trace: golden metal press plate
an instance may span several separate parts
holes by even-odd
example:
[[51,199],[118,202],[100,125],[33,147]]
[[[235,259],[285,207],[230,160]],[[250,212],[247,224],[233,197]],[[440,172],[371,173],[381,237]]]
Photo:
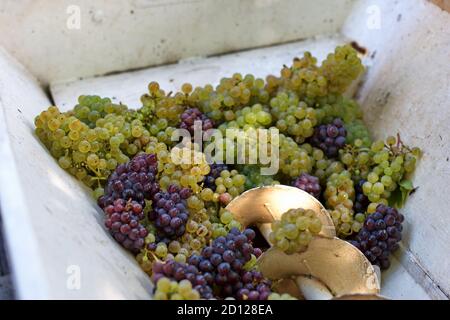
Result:
[[330,238],[336,236],[335,228],[332,220],[328,212],[318,200],[306,192],[297,188],[283,185],[276,185],[274,186],[267,186],[251,189],[234,199],[227,205],[226,209],[233,213],[234,217],[244,226],[254,225],[258,227],[264,237],[268,240],[268,236],[271,230],[270,225],[275,220],[279,220],[282,214],[290,209],[297,208],[310,209],[314,211],[322,223],[322,229],[319,235]]

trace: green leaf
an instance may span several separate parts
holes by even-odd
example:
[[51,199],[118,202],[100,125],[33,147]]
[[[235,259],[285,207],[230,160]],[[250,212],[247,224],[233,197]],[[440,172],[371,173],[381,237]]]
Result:
[[399,184],[401,188],[405,190],[411,191],[415,188],[414,187],[411,180],[402,180]]
[[394,207],[397,208],[402,208],[406,202],[409,195],[414,188],[412,181],[408,180],[402,180],[399,184],[399,188],[398,188],[391,193],[391,197],[389,199],[389,205]]
[[388,199],[389,205],[389,206],[393,207],[398,208],[401,206],[402,200],[402,193],[400,189],[401,188],[396,188],[391,194],[390,198]]

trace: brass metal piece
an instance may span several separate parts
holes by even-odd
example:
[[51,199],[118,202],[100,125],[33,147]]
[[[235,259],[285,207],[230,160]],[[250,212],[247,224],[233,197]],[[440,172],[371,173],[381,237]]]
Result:
[[258,227],[263,236],[268,240],[268,236],[271,230],[271,223],[275,220],[279,220],[282,214],[290,209],[297,208],[310,209],[315,212],[322,223],[322,229],[319,235],[331,238],[336,236],[335,228],[332,220],[328,212],[318,200],[306,192],[297,188],[283,185],[276,185],[274,186],[267,186],[251,189],[245,192],[238,197],[234,199],[227,205],[226,209],[233,213],[234,217],[244,226],[254,225]]
[[285,278],[287,279],[282,279],[277,282],[273,283],[273,285],[272,289],[276,292],[280,294],[282,294],[286,293],[300,300],[304,300],[304,298],[297,285],[295,280],[290,278]]
[[310,243],[306,251],[289,255],[274,247],[264,252],[258,260],[259,267],[264,276],[270,279],[279,279],[302,275],[311,276],[321,281],[331,292],[335,296],[339,296],[355,294],[379,294],[380,287],[377,275],[373,267],[366,257],[355,247],[343,240],[336,238],[315,237]]

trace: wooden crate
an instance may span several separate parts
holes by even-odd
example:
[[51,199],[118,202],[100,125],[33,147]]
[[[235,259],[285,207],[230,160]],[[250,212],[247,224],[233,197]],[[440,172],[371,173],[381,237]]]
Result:
[[[393,267],[382,275],[382,293],[393,298],[448,299],[450,292],[450,228],[449,199],[445,192],[450,176],[449,154],[450,92],[450,15],[426,0],[373,1],[327,0],[310,1],[236,0],[130,0],[122,2],[77,0],[55,2],[50,0],[16,2],[5,0],[0,5],[0,30],[5,36],[0,39],[0,129],[0,203],[16,293],[19,298],[149,298],[152,284],[130,255],[120,248],[102,228],[102,214],[84,187],[60,168],[33,134],[33,119],[41,110],[54,102],[63,109],[72,108],[79,94],[98,94],[112,97],[133,107],[139,107],[139,99],[149,81],[156,80],[167,90],[177,89],[184,80],[196,84],[215,83],[232,70],[260,75],[277,72],[282,64],[286,64],[307,49],[321,59],[338,44],[354,41],[368,50],[363,62],[369,68],[357,95],[365,111],[365,120],[376,137],[385,137],[387,133],[400,132],[404,140],[423,149],[424,153],[413,180],[419,188],[404,208],[407,225],[401,249],[395,255]],[[80,271],[81,286],[77,289],[70,280]],[[77,7],[80,11],[80,29],[73,28]]]

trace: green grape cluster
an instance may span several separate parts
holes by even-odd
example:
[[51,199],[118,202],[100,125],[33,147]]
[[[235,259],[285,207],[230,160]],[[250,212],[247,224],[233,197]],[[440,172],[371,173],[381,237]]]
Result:
[[365,148],[371,147],[372,141],[369,130],[362,120],[357,120],[344,124],[347,131],[347,143],[359,147],[367,147]]
[[330,53],[319,68],[319,72],[327,81],[327,91],[332,94],[343,93],[352,83],[360,75],[364,72],[364,68],[357,54],[357,52],[351,45],[337,46],[334,53]]
[[186,226],[186,232],[181,238],[181,242],[182,247],[188,250],[188,255],[185,257],[189,257],[192,253],[199,253],[201,250],[201,248],[208,244],[210,239],[212,238],[214,227],[212,223],[207,219],[201,222],[198,222],[194,219],[190,219]]
[[67,170],[73,175],[95,191],[97,198],[102,192],[102,187],[106,179],[118,164],[127,162],[133,156],[142,151],[149,142],[151,137],[149,131],[145,129],[140,120],[135,119],[129,120],[129,111],[126,106],[112,104],[110,99],[96,96],[80,96],[79,103],[71,112],[60,112],[58,108],[53,106],[42,112],[35,120],[36,134],[47,147],[63,169]]
[[[162,90],[157,82],[151,82],[148,86],[149,93],[145,94],[141,97],[142,108],[137,112],[141,114],[141,119],[156,126],[163,126],[166,122],[168,126],[177,127],[180,122],[180,116],[186,110],[188,95],[182,92],[178,92],[172,96],[172,92],[167,93],[163,90]],[[157,118],[164,123],[158,123]]]
[[399,137],[389,136],[385,142],[381,140],[376,141],[371,145],[370,152],[370,157],[372,164],[370,171],[367,175],[367,181],[362,185],[363,192],[369,199],[371,203],[382,203],[387,205],[393,191],[397,189],[398,185],[406,176],[414,171],[417,160],[421,153],[420,148],[415,148],[411,149],[402,143]]
[[105,117],[106,115],[111,114],[127,116],[131,116],[132,112],[125,105],[121,104],[116,104],[112,103],[111,99],[107,98],[102,98],[98,96],[83,96],[83,95],[78,98],[78,103],[73,109],[73,115],[77,118],[85,123],[91,128],[95,128],[97,120]]
[[101,194],[101,189],[106,179],[119,163],[124,163],[141,150],[142,145],[149,139],[149,133],[136,121],[127,124],[124,116],[109,112],[104,118],[97,119],[94,125],[90,123],[92,127],[75,117],[71,112],[63,113],[53,105],[36,117],[35,122],[37,135],[58,161],[59,165],[85,184],[93,189],[97,188],[96,193]]
[[324,96],[327,94],[327,80],[324,76],[320,74],[316,58],[312,56],[310,52],[305,52],[302,58],[295,58],[291,67],[284,66],[281,70],[278,91],[284,90],[289,91],[293,91],[297,93],[299,97],[313,99],[317,97]]
[[247,179],[245,175],[239,173],[237,170],[233,169],[234,170],[223,170],[220,172],[220,176],[215,179],[215,192],[210,188],[205,187],[200,191],[199,197],[206,202],[210,201],[218,203],[224,207],[233,199],[241,194],[245,189],[245,185]]
[[210,231],[198,227],[193,231],[191,222],[189,231],[186,232],[183,236],[178,239],[172,240],[167,243],[162,241],[157,243],[153,233],[149,233],[146,239],[146,246],[136,257],[137,260],[141,267],[146,273],[151,274],[152,264],[156,261],[167,261],[174,260],[180,263],[185,263],[188,257],[189,257],[193,254],[198,254],[203,246],[206,245],[209,238]]
[[266,175],[261,175],[261,167],[257,165],[243,165],[238,168],[242,174],[246,176],[245,190],[248,190],[257,187],[275,185],[282,184],[278,181],[276,176]]
[[357,101],[338,94],[331,94],[317,99],[316,98],[315,102],[317,118],[320,119],[321,123],[328,123],[332,122],[334,118],[339,118],[343,120],[347,129],[347,124],[360,121],[362,120],[362,111],[360,106]]
[[298,299],[294,297],[287,293],[280,294],[275,292],[273,292],[269,295],[268,300],[298,300]]
[[322,223],[313,210],[298,208],[296,209],[291,209],[281,215],[281,219],[272,223],[272,231],[269,235],[269,241],[276,247],[289,254],[305,250],[315,234],[316,235],[322,230]]
[[349,45],[336,47],[334,53],[330,53],[320,66],[317,66],[317,59],[312,56],[310,52],[305,52],[302,58],[295,58],[291,67],[285,66],[281,71],[281,78],[277,81],[272,78],[267,78],[269,93],[277,90],[294,91],[302,99],[309,101],[332,94],[343,94],[351,84],[364,70],[356,51]]
[[321,149],[313,148],[312,155],[314,160],[314,164],[311,172],[314,176],[318,177],[322,184],[325,184],[328,177],[329,177],[334,173],[339,173],[345,170],[344,166],[342,162],[327,158],[324,153]]
[[302,172],[310,173],[314,165],[314,159],[311,154],[313,150],[309,144],[298,145],[291,137],[280,134],[279,137],[279,167],[282,173],[292,179],[298,177]]
[[215,239],[220,236],[226,236],[228,233],[232,228],[236,228],[240,230],[242,230],[242,225],[235,219],[233,214],[229,211],[222,208],[219,212],[219,218],[217,222],[213,223],[213,225],[212,238]]
[[406,146],[397,138],[390,136],[385,141],[379,140],[372,143],[369,148],[365,147],[364,142],[360,139],[356,139],[353,145],[348,145],[340,151],[340,160],[351,174],[354,181],[366,180],[362,187],[363,192],[368,198],[371,203],[383,204],[387,205],[393,191],[398,188],[398,183],[402,181],[406,176],[414,171],[417,159],[420,155],[420,150],[416,148],[411,149]]
[[346,237],[354,232],[358,232],[361,228],[364,220],[360,221],[354,219],[353,202],[355,199],[355,193],[354,184],[350,172],[345,170],[339,173],[334,173],[327,179],[326,186],[324,193],[324,198],[326,202],[326,206],[329,211],[335,226],[338,236],[342,237]]
[[246,130],[250,128],[256,129],[261,128],[267,128],[271,126],[273,120],[269,108],[258,103],[251,106],[247,106],[235,111],[236,112],[225,113],[226,121],[218,127],[224,135],[226,133],[226,129],[242,129]]
[[202,200],[200,193],[193,195],[187,199],[187,204],[189,212],[189,219],[186,224],[186,233],[177,240],[171,241],[168,245],[169,254],[172,254],[175,261],[180,262],[184,261],[193,254],[199,254],[204,246],[207,245],[212,238],[214,229],[214,225],[211,221],[211,215],[216,215],[215,207],[208,206],[208,202]]
[[188,98],[189,105],[197,107],[211,119],[219,123],[225,120],[230,121],[237,118],[235,112],[244,107],[259,103],[266,104],[269,100],[269,94],[265,89],[265,83],[263,79],[257,78],[250,74],[243,76],[236,72],[231,78],[222,78],[216,88],[210,85],[195,88]]
[[174,132],[177,128],[172,126],[169,126],[168,121],[165,119],[156,119],[150,123],[146,126],[150,132],[151,136],[156,137],[158,141],[164,143],[169,146],[172,146],[177,143],[176,141],[172,141],[171,137]]
[[169,151],[168,149],[164,150],[163,144],[155,144],[162,150],[157,154],[158,158],[159,183],[161,188],[164,190],[171,185],[176,185],[182,187],[188,187],[196,194],[202,190],[201,185],[204,178],[209,172],[210,168],[203,153],[195,150],[192,145],[180,147],[174,147]]
[[273,116],[276,120],[276,126],[281,132],[294,138],[297,143],[301,143],[305,141],[305,139],[313,135],[315,126],[320,122],[316,109],[308,106],[308,104],[303,101],[299,101],[298,96],[292,92],[287,93],[285,92],[280,92],[270,101],[271,111]]
[[193,288],[191,282],[185,279],[178,282],[170,279],[166,277],[161,277],[156,284],[156,289],[153,297],[156,300],[200,300],[200,295],[198,291]]
[[361,139],[357,139],[354,145],[347,145],[342,149],[340,150],[339,159],[341,163],[345,166],[346,170],[350,172],[352,176],[353,181],[356,183],[362,179],[367,181],[367,177],[371,169],[372,165],[371,153],[369,148],[363,147],[363,143]]

